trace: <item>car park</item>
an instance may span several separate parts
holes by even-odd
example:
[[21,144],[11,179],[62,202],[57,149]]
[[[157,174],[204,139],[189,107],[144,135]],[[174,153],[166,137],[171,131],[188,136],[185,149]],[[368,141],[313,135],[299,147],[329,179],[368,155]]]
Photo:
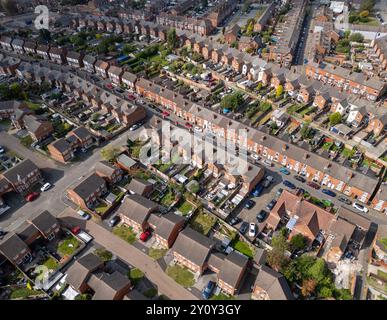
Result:
[[245,204],[245,208],[250,209],[255,205],[255,201],[251,200],[250,198],[249,200],[247,200]]
[[328,189],[323,189],[322,192],[323,193],[329,196],[334,197],[336,196],[336,193]]
[[339,198],[338,196],[338,201],[342,202],[348,205],[352,205],[352,202],[348,199],[342,196],[340,196]]
[[91,218],[91,215],[82,210],[78,210],[77,213],[79,215],[83,218],[81,219],[88,220]]
[[277,202],[274,198],[266,207],[267,210],[270,211],[273,209]]
[[256,227],[255,223],[250,223],[249,226],[249,235],[250,237],[254,237],[256,233]]
[[248,223],[244,221],[244,223],[243,221],[239,229],[240,233],[244,234],[247,230],[249,228],[249,224]]
[[216,283],[212,281],[209,281],[204,289],[202,293],[202,297],[207,300],[208,299],[210,298],[215,288]]
[[319,190],[321,188],[320,185],[314,182],[309,181],[308,183],[307,181],[307,185],[317,190]]
[[368,213],[368,208],[367,208],[363,205],[360,204],[356,202],[354,202],[352,206],[356,209],[364,213]]
[[261,223],[265,220],[268,215],[268,213],[266,211],[262,210],[257,214],[256,218],[259,223]]
[[303,183],[307,180],[306,179],[298,175],[295,175],[294,178],[296,180]]
[[50,189],[52,185],[48,182],[46,183],[42,186],[40,190],[42,191],[40,192],[44,192]]
[[295,189],[296,187],[293,183],[287,180],[284,180],[283,183],[285,186],[291,189]]
[[286,168],[282,167],[278,170],[283,174],[287,175],[291,174],[290,173]]

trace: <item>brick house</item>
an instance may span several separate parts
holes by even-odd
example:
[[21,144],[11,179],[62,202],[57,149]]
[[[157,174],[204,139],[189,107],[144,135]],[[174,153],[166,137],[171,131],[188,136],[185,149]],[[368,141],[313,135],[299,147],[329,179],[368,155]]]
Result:
[[377,38],[378,39],[373,40],[373,47],[375,51],[375,52],[378,56],[380,63],[380,65],[382,69],[387,70],[387,35],[385,35],[385,36]]
[[122,179],[123,173],[121,169],[113,165],[106,161],[99,161],[95,166],[95,170],[96,174],[103,178],[107,181],[107,183],[112,185],[118,182]]
[[74,187],[70,187],[67,191],[68,198],[81,208],[85,209],[92,208],[97,202],[98,198],[105,194],[107,192],[107,188],[106,181],[101,177],[95,173],[92,173],[80,182]]
[[32,138],[36,141],[41,141],[45,139],[51,135],[54,131],[53,125],[52,125],[50,121],[45,120],[41,120],[41,119],[34,115],[26,115],[22,118],[21,127],[27,130]]
[[68,51],[66,55],[66,60],[69,65],[74,68],[83,68],[84,66],[84,62],[83,64],[85,54],[81,52],[72,51]]
[[49,54],[50,48],[49,46],[40,44],[40,45],[37,46],[36,50],[36,54],[42,58],[46,60],[50,60],[50,56]]
[[377,136],[379,136],[383,134],[387,131],[387,114],[382,115],[384,116],[379,117],[375,117],[370,120],[366,129],[367,132],[372,132]]
[[35,227],[44,238],[49,241],[53,240],[58,234],[61,231],[59,223],[56,218],[49,211],[45,210],[40,213],[29,219],[28,222]]
[[190,270],[195,273],[202,274],[206,270],[208,265],[207,262],[208,257],[214,245],[214,243],[208,238],[187,226],[182,232],[180,232],[172,248],[173,257],[176,262],[186,267]]
[[95,70],[98,75],[105,79],[108,77],[108,70],[110,66],[111,65],[107,62],[101,60],[97,60],[95,63]]
[[66,58],[67,54],[67,49],[62,47],[50,47],[49,52],[50,60],[58,64],[66,64],[67,62]]
[[25,53],[24,46],[25,41],[22,39],[15,38],[12,42],[13,51],[16,53],[20,54],[24,54]]
[[126,87],[131,89],[135,89],[135,85],[137,80],[137,76],[131,72],[125,71],[122,76],[122,82]]
[[23,46],[24,50],[27,54],[33,55],[36,54],[37,44],[35,41],[25,41]]
[[145,180],[139,178],[133,177],[129,184],[125,187],[128,191],[133,192],[142,196],[147,197],[152,193],[153,189],[153,184]]
[[220,2],[207,14],[206,18],[210,21],[213,28],[216,28],[221,25],[226,18],[236,9],[237,5],[237,1],[233,0],[226,0],[221,2]]
[[17,101],[15,100],[11,100],[7,101],[0,101],[0,119],[9,119],[14,115],[17,110],[21,111],[25,110],[27,112],[29,111],[28,106],[26,103]]
[[31,260],[32,256],[31,250],[25,242],[21,240],[19,236],[14,233],[8,233],[0,242],[0,253],[16,266],[22,265],[22,264]]
[[158,243],[165,248],[171,248],[177,237],[179,233],[184,227],[185,221],[183,217],[175,214],[175,213],[170,212],[163,215],[154,214],[150,214],[148,221],[148,225],[152,228],[154,237]]
[[3,49],[7,51],[13,51],[12,42],[13,39],[11,37],[5,36],[1,36],[0,39],[0,45],[2,48]]
[[122,68],[115,66],[110,66],[110,67],[108,70],[108,76],[114,85],[120,85],[120,84],[122,81],[122,76],[124,72]]
[[51,157],[57,161],[64,163],[68,162],[72,160],[74,156],[74,150],[71,145],[65,138],[61,138],[61,139],[56,140],[47,146],[48,150],[50,153]]
[[157,212],[159,208],[158,204],[148,199],[137,194],[130,194],[124,198],[124,200],[118,210],[118,214],[120,217],[122,222],[127,225],[132,227],[137,233],[142,232],[148,228],[148,224],[147,221],[151,213]]
[[96,73],[95,64],[97,60],[96,58],[90,55],[85,55],[84,59],[83,57],[83,62],[84,68],[87,72],[92,73]]
[[94,143],[95,139],[93,135],[89,130],[84,127],[81,126],[73,130],[69,133],[69,137],[74,136],[77,140],[77,147],[83,148],[86,149],[90,148]]
[[231,45],[233,43],[238,40],[238,39],[241,29],[239,25],[235,24],[234,26],[227,31],[225,32],[224,37],[225,41],[229,44]]

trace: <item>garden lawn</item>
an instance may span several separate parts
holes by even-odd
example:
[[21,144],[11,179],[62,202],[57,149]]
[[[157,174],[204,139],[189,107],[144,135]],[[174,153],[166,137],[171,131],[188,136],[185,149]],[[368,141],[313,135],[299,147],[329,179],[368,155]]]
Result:
[[185,287],[192,287],[195,283],[194,279],[194,275],[187,269],[183,267],[176,265],[175,266],[171,266],[167,267],[166,271],[167,275],[174,279],[176,282]]
[[113,234],[114,234],[127,242],[131,244],[135,242],[136,240],[136,234],[131,227],[126,226],[124,225],[120,225],[122,226],[117,226],[113,228]]
[[33,142],[33,138],[29,135],[26,136],[20,139],[21,144],[26,147],[30,147]]
[[189,214],[190,211],[193,210],[193,206],[187,201],[185,201],[177,208],[184,216]]
[[73,236],[70,236],[60,242],[57,248],[58,253],[63,257],[66,256],[71,256],[77,249],[80,245],[79,241]]
[[197,215],[194,218],[191,223],[191,227],[197,231],[205,235],[207,235],[216,221],[216,217],[213,216],[207,213],[202,212]]
[[148,255],[155,260],[157,260],[161,258],[167,253],[167,249],[162,249],[150,248],[148,252]]
[[233,247],[234,247],[234,249],[238,251],[251,258],[255,257],[254,256],[254,252],[252,248],[245,242],[239,240],[237,241],[236,241]]
[[19,288],[11,291],[11,299],[24,299],[29,297],[32,296],[43,294],[43,292],[39,290],[31,290],[27,288]]
[[53,257],[49,257],[43,264],[44,265],[50,270],[54,270],[58,267],[58,263]]
[[97,205],[99,206],[96,206],[94,210],[98,215],[102,215],[107,211],[109,207],[106,203],[102,202],[101,202]]
[[227,294],[220,293],[220,294],[212,296],[210,299],[211,300],[235,300],[235,297],[226,295]]
[[169,207],[175,200],[175,195],[170,191],[168,191],[163,197],[161,200],[161,204],[163,204],[165,206]]

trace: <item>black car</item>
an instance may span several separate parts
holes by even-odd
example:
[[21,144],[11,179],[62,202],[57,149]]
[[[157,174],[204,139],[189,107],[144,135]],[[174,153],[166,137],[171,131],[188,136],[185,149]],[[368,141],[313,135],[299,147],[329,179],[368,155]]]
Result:
[[277,202],[274,198],[266,207],[267,210],[270,211],[272,210]]
[[339,198],[338,196],[338,201],[342,202],[348,205],[351,205],[352,203],[350,200],[344,197],[340,196]]
[[237,217],[235,217],[230,220],[230,225],[233,226],[237,224],[241,221],[241,219]]
[[301,176],[295,175],[294,178],[296,180],[303,183],[307,180]]
[[254,201],[250,199],[245,203],[245,208],[250,209],[255,205],[255,201]]
[[241,225],[239,229],[240,233],[244,234],[247,230],[249,226],[249,225],[248,223],[244,221]]
[[262,210],[257,214],[257,216],[256,217],[259,223],[262,223],[264,221],[268,214],[266,211]]
[[112,217],[109,221],[109,223],[108,223],[110,227],[114,227],[120,220],[119,216],[116,216]]

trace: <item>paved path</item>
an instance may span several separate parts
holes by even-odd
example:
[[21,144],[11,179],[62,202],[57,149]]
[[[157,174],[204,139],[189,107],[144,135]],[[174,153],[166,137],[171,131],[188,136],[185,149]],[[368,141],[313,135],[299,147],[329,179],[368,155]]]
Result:
[[127,243],[102,227],[93,221],[87,221],[86,227],[89,233],[94,237],[95,241],[128,263],[142,270],[150,281],[152,281],[157,287],[159,292],[167,296],[173,300],[197,300],[197,297],[174,281],[174,280],[164,273],[160,266],[154,260],[144,253],[133,246]]

